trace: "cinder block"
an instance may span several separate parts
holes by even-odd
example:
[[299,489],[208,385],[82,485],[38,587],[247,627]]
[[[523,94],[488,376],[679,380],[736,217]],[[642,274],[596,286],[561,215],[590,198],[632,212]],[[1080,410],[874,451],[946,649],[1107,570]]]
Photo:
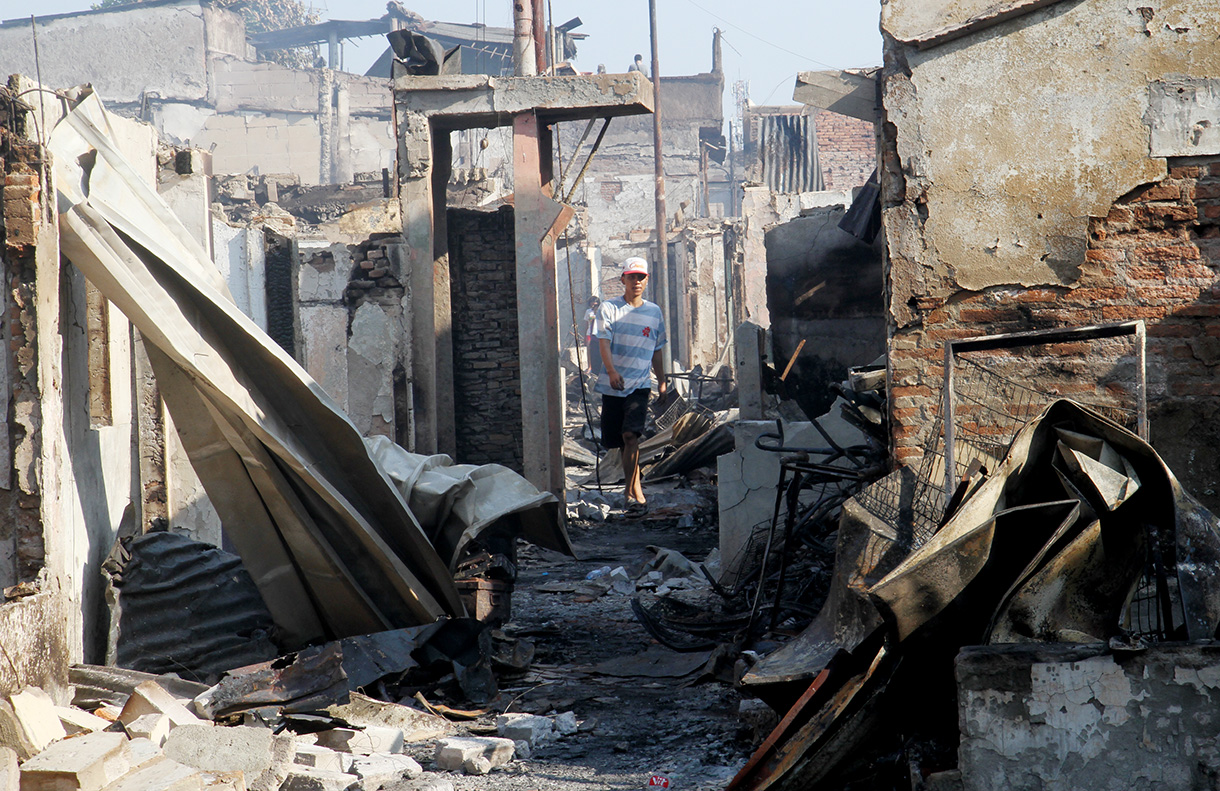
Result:
[[35,750],[41,751],[53,742],[64,738],[67,734],[58,716],[54,702],[47,693],[36,687],[30,687],[8,698],[19,725],[26,737]]
[[106,787],[105,791],[202,791],[203,785],[200,773],[194,769],[167,758],[162,757],[126,774]]
[[175,727],[187,725],[210,727],[211,723],[201,719],[187,709],[184,703],[171,695],[153,681],[146,681],[137,686],[125,704],[119,718],[124,725],[128,725],[139,717],[148,714],[163,714],[169,717],[171,724]]
[[24,763],[21,770],[20,791],[98,791],[128,772],[130,765],[127,738],[121,733],[97,732],[71,739],[57,742]]
[[438,744],[435,759],[438,768],[445,771],[460,771],[468,761],[478,757],[487,758],[493,768],[507,763],[513,759],[515,748],[512,740],[493,737],[455,737],[441,740]]
[[554,730],[552,721],[548,717],[521,713],[512,713],[498,716],[496,720],[497,733],[501,737],[514,741],[527,741],[532,747],[550,740],[554,738]]
[[412,779],[421,775],[423,770],[419,763],[409,756],[394,754],[383,754],[358,757],[354,759],[349,771],[361,779],[364,791],[375,791],[383,784],[403,779]]
[[249,776],[258,776],[272,766],[273,733],[268,729],[249,727],[212,727],[200,725],[184,725],[173,729],[164,745],[164,752],[167,757],[194,768],[210,771],[243,771]]
[[317,733],[317,745],[345,752],[362,754],[381,753],[401,753],[404,746],[404,736],[400,729],[375,726],[370,726],[361,730],[338,728]]

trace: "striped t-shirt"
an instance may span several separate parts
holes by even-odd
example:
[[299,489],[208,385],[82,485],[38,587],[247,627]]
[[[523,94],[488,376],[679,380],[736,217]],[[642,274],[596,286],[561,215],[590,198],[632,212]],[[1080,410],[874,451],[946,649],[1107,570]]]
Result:
[[604,369],[599,374],[595,390],[605,395],[625,396],[638,389],[651,388],[650,370],[653,353],[667,343],[663,318],[659,306],[646,300],[634,308],[621,297],[603,300],[599,308],[597,338],[610,340],[612,359],[615,367],[624,380],[624,390],[614,390]]

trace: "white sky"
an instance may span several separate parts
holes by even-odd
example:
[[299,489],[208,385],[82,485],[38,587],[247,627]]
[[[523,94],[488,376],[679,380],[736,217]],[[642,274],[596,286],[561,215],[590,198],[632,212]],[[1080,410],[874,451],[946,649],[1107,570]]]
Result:
[[[881,58],[881,39],[878,30],[879,0],[848,2],[841,0],[657,0],[661,75],[692,74],[709,70],[713,27],[723,30],[727,102],[731,100],[731,84],[738,80],[749,80],[751,99],[758,104],[790,104],[797,71],[879,65]],[[648,0],[548,0],[559,23],[579,15],[585,24],[578,30],[590,37],[578,45],[577,69],[591,72],[602,62],[610,72],[625,71],[637,52],[650,61],[648,13]],[[403,5],[428,19],[461,23],[484,22],[490,26],[511,27],[511,0],[405,0]],[[91,0],[0,0],[0,20],[87,10]],[[324,19],[366,19],[385,14],[385,0],[312,0],[312,5]],[[383,39],[365,39],[345,45],[346,70],[362,73],[385,48]],[[726,118],[732,115],[733,107],[725,106]]]

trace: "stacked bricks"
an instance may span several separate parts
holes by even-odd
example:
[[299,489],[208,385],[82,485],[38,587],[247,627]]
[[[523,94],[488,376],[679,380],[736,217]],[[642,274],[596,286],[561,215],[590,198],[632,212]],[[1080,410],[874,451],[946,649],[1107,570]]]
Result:
[[[943,344],[946,339],[1038,329],[1108,323],[1142,319],[1146,321],[1148,400],[1152,442],[1187,488],[1214,509],[1219,504],[1215,455],[1220,439],[1215,420],[1220,417],[1220,227],[1220,157],[1181,165],[1171,162],[1164,180],[1137,188],[1115,202],[1106,217],[1091,219],[1084,262],[1074,288],[1004,286],[980,292],[959,292],[948,300],[916,296],[913,304],[923,323],[895,331],[891,344],[891,403],[896,460],[909,464],[918,458],[938,408],[943,374]],[[1011,364],[993,352],[989,364],[1037,389],[1083,400],[1134,403],[1130,390],[1135,374],[1129,352],[1116,348],[1120,340],[1014,350]]]
[[449,209],[448,222],[457,458],[464,463],[498,463],[522,473],[522,396],[520,386],[518,320],[514,219],[512,207],[504,207],[496,211]]
[[386,308],[399,309],[405,290],[403,285],[391,271],[385,245],[395,242],[396,237],[374,237],[352,251],[353,270],[345,294],[350,313],[354,315],[356,309],[367,302],[372,302]]
[[876,166],[876,143],[873,123],[821,109],[814,118],[817,139],[819,161],[826,190],[842,190],[858,187],[866,183]]

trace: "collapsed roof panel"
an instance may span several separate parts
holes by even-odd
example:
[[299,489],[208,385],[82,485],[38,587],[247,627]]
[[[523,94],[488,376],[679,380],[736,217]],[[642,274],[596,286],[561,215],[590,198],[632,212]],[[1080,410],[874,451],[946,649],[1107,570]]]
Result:
[[61,212],[61,239],[64,252],[145,336],[162,393],[207,492],[289,645],[429,622],[442,615],[464,612],[446,567],[394,485],[369,454],[356,428],[314,381],[235,307],[220,276],[158,195],[137,176],[107,136],[107,113],[94,95],[70,111],[51,136]]

